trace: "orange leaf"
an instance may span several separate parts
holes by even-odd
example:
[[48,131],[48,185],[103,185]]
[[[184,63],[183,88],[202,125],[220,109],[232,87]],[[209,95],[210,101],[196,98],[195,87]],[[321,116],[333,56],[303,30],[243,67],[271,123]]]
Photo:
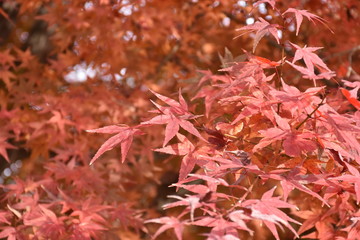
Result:
[[360,103],[355,97],[351,96],[351,93],[347,90],[343,88],[341,88],[341,91],[343,94],[352,105],[358,110],[360,110]]

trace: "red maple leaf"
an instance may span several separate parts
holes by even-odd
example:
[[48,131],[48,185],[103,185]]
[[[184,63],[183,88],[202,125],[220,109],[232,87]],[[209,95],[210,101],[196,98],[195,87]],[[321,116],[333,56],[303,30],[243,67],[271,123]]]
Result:
[[13,73],[8,70],[10,69],[6,69],[6,67],[0,70],[0,80],[1,78],[4,82],[8,90],[9,88],[9,91],[12,87],[11,79],[15,79],[16,77]]
[[[360,144],[357,138],[360,132],[360,127],[353,124],[356,122],[354,118],[341,115],[336,112],[328,110],[328,112],[323,112],[324,116],[327,121],[324,126],[330,131],[335,134],[339,142],[349,150],[344,154],[349,155],[353,158],[360,164]],[[341,149],[332,148],[337,151],[342,152]]]
[[323,202],[325,205],[329,206],[325,199],[315,192],[304,185],[309,184],[316,184],[320,186],[328,186],[326,179],[328,175],[316,175],[312,174],[306,175],[302,174],[302,168],[298,166],[291,169],[290,171],[285,169],[280,169],[269,172],[271,173],[261,175],[261,178],[267,179],[269,178],[274,179],[279,181],[283,189],[283,196],[284,200],[287,200],[289,193],[295,188],[316,198]]
[[7,227],[0,227],[1,231],[0,234],[0,238],[3,238],[7,237],[7,240],[15,240],[17,239],[16,234],[17,236],[17,232],[16,228],[9,226],[5,226]]
[[59,236],[65,233],[65,227],[63,221],[68,218],[63,216],[58,218],[54,212],[49,209],[44,205],[38,205],[38,207],[34,208],[33,212],[32,214],[28,214],[24,216],[24,225],[33,226],[39,227],[39,233],[45,237],[52,239],[59,238]]
[[276,187],[275,187],[270,190],[264,193],[260,200],[256,199],[245,200],[245,201],[239,204],[239,206],[251,209],[251,217],[253,218],[262,220],[264,223],[270,230],[275,237],[275,238],[279,240],[279,236],[277,232],[276,225],[281,225],[281,224],[285,226],[294,233],[296,237],[299,237],[295,229],[291,226],[289,222],[295,223],[301,225],[301,223],[291,218],[286,214],[278,208],[295,208],[295,206],[288,203],[284,201],[280,200],[280,197],[272,197]]
[[117,133],[117,134],[108,139],[106,142],[104,142],[90,162],[90,165],[94,163],[94,161],[98,159],[103,153],[112,149],[120,143],[121,147],[122,162],[126,161],[125,160],[131,144],[133,140],[133,136],[138,135],[142,135],[142,132],[138,129],[134,127],[123,126],[111,125],[112,126],[108,126],[101,128],[91,130],[87,130],[87,132],[96,133],[103,133],[110,134]]
[[345,162],[346,165],[350,173],[351,174],[345,174],[341,176],[332,178],[329,179],[331,180],[344,181],[347,183],[353,183],[354,185],[354,189],[356,196],[357,202],[359,205],[360,199],[360,174],[358,169],[357,169],[353,166]]
[[[201,175],[199,174],[189,174],[189,177],[176,183],[170,186],[174,186],[178,188],[180,187],[192,192],[202,200],[206,199],[206,203],[202,204],[211,207],[209,208],[215,209],[215,206],[211,206],[207,203],[216,203],[219,197],[220,198],[229,199],[229,195],[217,192],[217,187],[220,185],[228,187],[229,185],[224,179],[215,177]],[[200,179],[205,181],[207,185],[197,184],[195,184]]]
[[292,8],[289,8],[282,14],[283,16],[288,13],[293,13],[295,16],[297,26],[296,35],[298,35],[299,30],[304,17],[305,17],[314,24],[315,24],[314,20],[318,21],[323,24],[326,25],[325,22],[325,20],[318,16],[314,14],[310,13],[306,10],[300,10]]
[[286,61],[286,62],[301,73],[302,73],[304,78],[313,80],[314,81],[320,79],[326,79],[328,80],[335,76],[335,72],[332,71],[328,72],[324,72],[317,75],[314,72],[307,68],[302,67],[294,64],[288,61]]
[[64,117],[63,116],[59,111],[54,111],[56,110],[50,112],[55,116],[53,116],[46,122],[52,124],[56,124],[58,129],[59,129],[60,134],[65,135],[65,125],[74,125],[74,123]]
[[314,65],[318,67],[330,72],[331,71],[327,66],[320,58],[317,54],[313,53],[313,52],[323,48],[321,47],[307,47],[305,46],[302,48],[295,44],[291,43],[290,43],[296,50],[295,55],[292,62],[293,63],[301,59],[303,59],[307,68],[311,71],[314,71]]
[[209,114],[213,104],[217,97],[220,95],[217,90],[209,86],[203,86],[198,92],[192,99],[192,100],[200,98],[204,98],[205,108],[205,113],[206,117],[209,117]]
[[274,111],[274,114],[276,122],[279,127],[269,128],[269,129],[258,131],[265,137],[253,148],[253,152],[257,151],[257,150],[266,146],[276,141],[280,140],[284,140],[283,145],[286,154],[290,156],[298,156],[304,151],[308,152],[313,151],[318,147],[315,142],[308,140],[314,137],[313,133],[307,132],[294,132],[291,128],[286,119],[282,118]]
[[253,232],[245,225],[241,223],[239,225],[239,221],[234,221],[232,222],[225,219],[220,216],[222,215],[213,217],[206,216],[201,218],[201,219],[194,222],[191,224],[194,225],[206,227],[210,227],[212,228],[209,234],[206,234],[209,238],[206,239],[239,239],[237,229],[249,231],[250,235]]
[[164,107],[159,105],[154,102],[152,103],[159,109],[153,112],[161,114],[156,116],[149,120],[141,123],[141,125],[167,124],[165,131],[165,138],[163,144],[164,147],[178,132],[181,127],[188,132],[205,141],[206,141],[200,134],[193,124],[187,120],[193,119],[199,117],[192,114],[188,111],[188,107],[185,100],[182,96],[180,90],[179,95],[179,103],[174,100],[157,93],[153,92],[156,96],[171,107]]
[[195,209],[201,207],[202,205],[202,203],[200,203],[200,197],[195,195],[188,195],[184,198],[177,195],[171,195],[167,197],[176,199],[180,200],[172,203],[166,204],[162,207],[165,209],[171,208],[179,206],[185,206],[189,209],[190,213],[190,220],[193,221],[194,221],[194,213]]
[[173,155],[185,155],[195,150],[195,148],[193,144],[183,135],[178,133],[177,136],[181,143],[174,144],[166,146],[166,147],[155,149],[154,151],[165,153]]
[[277,99],[281,102],[284,109],[290,111],[293,117],[296,111],[301,111],[305,109],[310,106],[312,105],[314,98],[315,97],[313,96],[325,88],[323,87],[308,88],[305,92],[301,92],[300,90],[293,86],[287,85],[281,78],[282,86],[283,90],[276,90],[274,89],[270,90],[270,95],[271,95],[276,99]]
[[175,232],[175,234],[178,240],[182,240],[182,235],[184,228],[184,226],[187,221],[181,221],[177,218],[173,217],[160,217],[162,218],[158,218],[145,221],[145,223],[156,223],[163,224],[157,231],[153,237],[154,239],[159,235],[165,231],[171,228],[173,228]]
[[[14,63],[16,59],[15,58],[10,52],[11,52],[10,48],[6,49],[5,51],[1,52],[0,53],[0,64],[4,66],[7,65],[11,66],[12,67],[16,66],[14,64]],[[0,14],[2,14],[2,11],[0,11]]]
[[260,17],[259,18],[260,21],[256,21],[254,24],[247,26],[242,27],[238,29],[235,30],[240,31],[247,31],[236,37],[239,37],[247,33],[250,33],[256,31],[255,37],[254,39],[253,52],[254,52],[256,47],[261,39],[267,34],[269,34],[273,36],[276,40],[279,45],[278,28],[280,28],[281,27],[277,24],[271,24],[267,22],[267,21]]
[[360,110],[360,102],[357,98],[357,94],[359,89],[359,86],[351,90],[350,91],[344,88],[341,88],[341,91],[342,93],[351,104],[358,110]]
[[6,148],[7,149],[16,149],[16,147],[11,144],[9,144],[6,140],[8,139],[5,137],[0,137],[0,155],[2,155],[5,159],[6,161],[10,163],[9,157],[8,156]]
[[197,161],[194,145],[187,139],[184,135],[177,133],[177,137],[180,141],[181,143],[170,145],[162,148],[156,149],[155,150],[155,151],[169,154],[174,155],[179,155],[184,156],[182,160],[180,169],[179,174],[179,181],[183,180],[193,169]]

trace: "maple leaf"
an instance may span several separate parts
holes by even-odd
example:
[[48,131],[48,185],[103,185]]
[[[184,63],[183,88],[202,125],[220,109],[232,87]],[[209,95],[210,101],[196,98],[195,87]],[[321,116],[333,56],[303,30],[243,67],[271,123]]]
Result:
[[179,173],[179,181],[183,180],[193,169],[197,161],[194,145],[187,139],[184,135],[177,133],[177,137],[180,141],[181,143],[170,145],[162,148],[156,149],[155,150],[155,151],[174,155],[179,155],[183,156]]
[[191,152],[190,153],[184,156],[182,160],[180,169],[179,174],[179,181],[183,180],[193,169],[198,159],[196,158],[196,154],[195,154]]
[[275,187],[268,191],[263,194],[260,200],[255,199],[246,200],[238,205],[247,208],[251,210],[251,217],[262,220],[264,223],[270,230],[276,239],[280,239],[276,229],[276,225],[280,225],[281,224],[285,226],[294,233],[296,237],[299,237],[297,233],[290,224],[289,222],[295,223],[301,225],[301,223],[289,217],[283,212],[278,208],[295,208],[295,206],[284,201],[280,200],[280,197],[272,197],[276,187]]
[[247,33],[250,33],[256,31],[253,48],[253,52],[254,52],[256,47],[261,39],[267,34],[269,34],[273,36],[276,40],[278,44],[280,43],[278,35],[278,28],[280,28],[281,27],[277,24],[271,24],[267,22],[267,21],[260,17],[259,18],[260,21],[256,21],[254,24],[247,26],[242,27],[238,29],[235,30],[238,31],[246,31],[246,32],[236,37],[239,37]]
[[233,57],[233,55],[227,47],[225,47],[224,57],[223,55],[222,57],[220,53],[218,54],[221,62],[222,64],[222,68],[226,68],[231,67],[234,63],[238,62],[242,62],[246,60],[246,55],[244,54],[240,55],[236,57]]
[[250,62],[254,62],[258,64],[263,68],[265,69],[268,68],[274,68],[281,65],[281,61],[275,62],[265,58],[257,56],[253,56],[249,54],[248,57],[250,61]]
[[179,133],[177,133],[177,137],[180,141],[182,143],[172,144],[174,145],[169,145],[165,147],[156,149],[154,151],[165,153],[173,155],[185,155],[195,150],[195,148],[193,144],[183,135]]
[[290,86],[285,83],[283,79],[281,79],[283,91],[272,89],[270,91],[270,95],[271,95],[276,99],[280,100],[284,109],[285,109],[291,112],[292,116],[294,116],[295,111],[301,110],[305,109],[311,105],[314,99],[313,98],[314,95],[324,89],[324,87],[319,87],[309,88],[304,92],[300,92],[300,90],[293,86]]
[[30,67],[30,63],[33,63],[35,59],[35,56],[31,54],[30,48],[29,48],[24,51],[18,48],[15,48],[17,54],[19,59],[21,59],[21,64],[20,62],[19,68],[24,67],[24,68],[29,67]]
[[335,76],[335,72],[332,71],[328,72],[324,72],[317,75],[312,71],[310,69],[299,66],[292,63],[288,61],[286,61],[286,62],[301,73],[302,73],[304,78],[311,79],[311,80],[324,79],[324,78],[328,80]]
[[8,204],[7,205],[7,206],[10,211],[11,212],[17,217],[20,219],[24,218],[23,217],[22,213],[20,212],[16,209],[12,207]]
[[[202,1],[147,1],[139,5],[138,1],[66,1],[41,1],[41,8],[46,9],[46,14],[32,14],[40,8],[37,0],[28,0],[14,5],[14,1],[2,1],[0,12],[7,20],[11,19],[17,23],[2,34],[0,57],[0,81],[4,88],[0,93],[0,120],[3,125],[2,132],[16,136],[0,135],[10,142],[15,139],[20,151],[9,150],[20,157],[32,154],[22,170],[23,176],[40,182],[14,180],[13,184],[1,185],[4,210],[0,212],[0,239],[112,239],[114,234],[123,239],[137,239],[148,232],[142,227],[144,212],[151,217],[158,214],[152,203],[161,201],[156,183],[161,183],[161,188],[168,183],[168,174],[174,176],[177,160],[181,161],[179,181],[175,186],[190,191],[192,195],[176,196],[178,205],[186,209],[171,223],[178,209],[164,212],[160,222],[165,226],[156,233],[155,237],[172,227],[177,235],[168,238],[181,238],[183,231],[191,239],[184,227],[190,225],[204,226],[191,228],[190,236],[208,227],[211,232],[199,237],[211,240],[235,240],[253,233],[246,225],[256,227],[256,236],[266,238],[263,225],[267,224],[274,233],[294,222],[283,218],[282,212],[290,215],[290,209],[280,209],[279,203],[267,204],[275,197],[270,194],[269,199],[260,199],[265,187],[275,184],[282,185],[283,200],[310,210],[310,215],[318,215],[318,221],[308,221],[306,227],[298,231],[320,239],[355,239],[359,235],[360,217],[356,204],[358,197],[356,175],[347,168],[345,162],[350,164],[359,172],[360,155],[359,138],[360,112],[347,105],[346,97],[355,108],[359,109],[356,84],[336,92],[336,83],[324,101],[317,96],[323,88],[308,89],[308,85],[289,78],[289,82],[301,85],[305,92],[283,84],[281,91],[277,79],[297,71],[311,79],[330,78],[331,74],[315,54],[317,48],[298,48],[291,62],[298,69],[282,68],[285,58],[279,62],[245,53],[236,59],[226,49],[221,61],[223,69],[218,76],[206,71],[199,83],[196,98],[204,98],[193,113],[179,90],[179,99],[164,97],[180,85],[187,89],[190,100],[195,89],[192,77],[197,64],[215,70],[216,61],[211,61],[215,52],[225,44],[230,28],[250,16],[239,16],[248,10],[243,1],[215,1],[213,7]],[[265,6],[269,10],[265,15],[260,11],[251,17],[266,16],[244,30],[254,37],[253,52],[258,46],[265,54],[279,57],[282,51],[265,41],[281,42],[274,34],[283,31],[284,41],[292,30],[298,35],[304,17],[317,24],[320,18],[303,10],[286,9],[299,1],[252,0],[254,9]],[[339,31],[330,44],[335,46],[328,54],[331,66],[341,64],[341,72],[352,81],[359,77],[352,68],[358,66],[357,46],[346,46],[357,42],[356,27],[356,8],[349,3],[337,9],[337,1],[327,1],[322,6],[328,7]],[[149,85],[164,92],[164,96],[153,91],[155,102],[153,122],[132,127],[122,125],[102,131],[112,137],[94,155],[98,155],[119,145],[122,160],[130,157],[129,144],[136,144],[136,155],[132,164],[122,165],[114,159],[96,169],[82,164],[88,161],[89,146],[95,145],[96,137],[87,138],[82,130],[110,122],[136,121],[148,107],[148,98],[144,90]],[[51,37],[41,25],[41,41],[34,41],[31,29],[39,29],[33,17],[42,18],[54,32]],[[262,144],[271,144],[277,149],[248,154],[254,146],[254,140]],[[68,71],[87,81],[80,84],[64,83],[63,77]],[[316,35],[304,34],[298,41],[319,42],[325,37],[320,33]],[[143,141],[133,141],[134,137],[143,127],[148,127],[149,133]],[[206,108],[206,117],[195,123],[195,114]],[[237,202],[251,201],[250,196],[256,196],[255,202],[245,207],[238,207]],[[301,1],[313,9],[319,6],[318,1]],[[328,177],[355,176],[350,181],[334,179]],[[158,152],[175,155],[167,156],[167,160],[157,159]],[[162,125],[166,136],[161,135],[154,124]],[[0,154],[5,155],[9,148],[1,143]],[[330,212],[322,205],[326,200],[333,207]],[[124,208],[104,208],[109,204],[117,206],[120,202]],[[325,102],[331,103],[339,114],[332,112]],[[210,137],[206,143],[200,141],[201,135]],[[214,24],[214,16],[220,17],[221,24]],[[261,183],[250,183],[256,178],[261,178]],[[33,50],[21,51],[29,44]],[[97,204],[89,203],[89,198],[96,199]],[[51,235],[60,229],[61,236]],[[278,144],[272,144],[272,133]],[[284,20],[285,26],[274,25]],[[287,199],[292,189],[298,190]],[[50,159],[43,166],[41,159]],[[202,126],[218,130],[204,130]],[[317,147],[318,157],[312,150]],[[158,148],[154,154],[150,148]],[[186,133],[188,139],[178,132]],[[261,139],[258,130],[263,130]],[[276,169],[283,166],[288,169]]]
[[358,238],[359,235],[360,237],[360,211],[356,211],[358,212],[354,213],[350,219],[353,222],[347,227],[342,229],[342,231],[344,231],[348,233],[348,234],[347,238],[343,238],[343,240],[350,239],[354,239]]
[[314,14],[310,13],[306,10],[300,10],[292,8],[289,8],[282,14],[283,16],[288,13],[293,13],[295,16],[297,27],[296,31],[296,35],[298,35],[301,24],[303,20],[303,17],[305,17],[314,24],[315,24],[314,20],[318,21],[323,24],[326,25],[325,22],[325,20],[318,16]]
[[181,91],[179,93],[179,103],[174,100],[157,93],[153,92],[156,96],[171,107],[164,107],[160,106],[153,102],[153,103],[158,109],[157,113],[160,113],[161,115],[156,116],[149,120],[141,123],[142,125],[167,124],[165,131],[165,138],[163,144],[164,147],[178,132],[181,127],[188,132],[201,139],[206,141],[194,126],[194,125],[186,120],[193,119],[199,117],[192,114],[188,111],[188,107],[183,97],[182,98]]
[[203,128],[210,137],[208,138],[208,142],[216,146],[218,148],[216,149],[221,149],[226,146],[226,139],[225,141],[224,136],[220,131],[209,129],[205,127]]
[[[206,199],[206,202],[211,202],[216,203],[217,199],[220,198],[229,199],[228,195],[222,193],[216,192],[217,190],[218,185],[226,186],[230,186],[229,185],[224,179],[215,177],[201,175],[199,174],[189,174],[189,177],[185,179],[181,180],[178,183],[170,185],[173,186],[180,187],[185,189],[196,194],[196,196],[198,196],[200,200],[202,200]],[[207,186],[199,184],[189,184],[192,182],[196,183],[199,179],[203,180],[206,182]],[[207,204],[203,203],[203,205],[210,206]]]
[[265,179],[269,178],[274,179],[279,181],[283,189],[283,194],[285,201],[287,198],[289,193],[295,188],[312,196],[322,201],[325,205],[329,206],[325,199],[315,192],[311,191],[305,184],[318,184],[324,186],[328,186],[328,183],[324,180],[328,176],[320,175],[316,175],[308,174],[310,175],[305,175],[301,173],[301,167],[298,166],[293,168],[288,172],[288,170],[280,170],[282,169],[272,171],[268,174],[262,174],[261,177]]
[[35,226],[39,228],[38,231],[43,237],[51,239],[57,239],[62,235],[65,233],[65,227],[63,221],[68,218],[66,217],[60,217],[58,218],[55,213],[44,206],[42,205],[37,205],[39,206],[34,209],[32,214],[29,214],[24,217],[24,225],[29,226]]
[[104,142],[90,162],[90,165],[94,163],[103,153],[112,149],[117,145],[120,144],[121,146],[121,161],[124,162],[125,160],[130,147],[133,140],[133,136],[138,135],[142,135],[142,132],[138,129],[133,127],[112,125],[101,128],[91,130],[87,130],[87,132],[96,133],[103,133],[110,134],[117,133],[117,134],[108,139],[106,142]]
[[341,91],[342,93],[351,104],[358,110],[360,110],[360,102],[357,98],[359,87],[358,85],[357,87],[351,90],[350,91],[344,88],[341,88]]
[[302,48],[297,45],[290,42],[290,43],[296,50],[295,55],[292,62],[293,63],[301,59],[303,59],[307,68],[311,71],[314,71],[314,65],[320,68],[322,68],[329,72],[331,71],[327,66],[320,58],[317,54],[313,53],[313,52],[323,48],[321,47],[307,47],[305,46]]
[[351,82],[346,80],[342,80],[342,81],[344,84],[346,86],[350,88],[352,88],[359,89],[360,87],[360,82],[356,81],[357,82]]
[[255,96],[253,97],[249,96],[245,96],[240,98],[241,102],[245,104],[246,105],[242,110],[240,114],[236,117],[232,124],[236,124],[238,122],[243,118],[255,115],[259,113],[265,116],[270,120],[273,122],[274,120],[274,115],[272,109],[272,105],[273,105],[279,102],[278,100],[270,100],[266,98],[266,97],[262,91],[255,90],[251,94]]
[[62,114],[58,111],[51,111],[54,116],[49,119],[48,122],[48,123],[52,124],[56,124],[60,132],[60,134],[65,135],[65,125],[74,125],[74,123],[62,116]]
[[188,113],[188,106],[186,102],[181,93],[181,88],[179,91],[179,102],[155,92],[151,90],[150,90],[154,95],[165,103],[172,107],[173,111],[174,109],[176,113]]
[[1,230],[2,228],[2,231],[0,233],[0,238],[4,238],[7,237],[7,240],[15,240],[17,239],[16,234],[17,236],[17,232],[16,228],[9,226],[5,227],[0,227]]
[[331,178],[328,180],[333,180],[349,182],[354,184],[354,188],[356,196],[357,202],[358,205],[360,201],[360,174],[358,169],[357,169],[353,166],[345,162],[346,165],[348,169],[351,174],[345,174],[338,177]]
[[200,207],[204,204],[200,203],[200,197],[195,195],[188,195],[184,198],[176,195],[170,195],[169,198],[172,198],[180,200],[173,203],[166,204],[162,207],[165,209],[171,208],[179,206],[185,206],[189,208],[190,210],[190,217],[191,221],[194,221],[194,213],[195,209]]
[[0,211],[0,223],[5,223],[9,225],[11,225],[11,224],[8,220],[9,214],[10,216],[9,212],[5,211]]
[[206,227],[210,227],[212,228],[209,234],[207,234],[209,238],[207,239],[219,239],[219,236],[227,236],[231,235],[237,239],[238,239],[238,234],[236,229],[249,231],[251,235],[252,231],[241,223],[239,225],[237,220],[232,222],[225,219],[220,216],[222,215],[218,216],[212,217],[206,216],[201,218],[201,219],[191,223],[193,225]]
[[308,152],[314,151],[317,147],[316,143],[307,139],[312,138],[315,136],[311,133],[301,133],[299,134],[295,133],[291,133],[286,136],[286,137],[283,143],[283,146],[286,154],[290,156],[299,156],[303,151]]
[[[5,51],[1,52],[0,53],[0,65],[4,65],[2,66],[8,65],[12,67],[16,66],[14,64],[16,59],[15,58],[10,52],[11,52],[10,48],[6,49]],[[2,14],[2,11],[0,11],[0,14]]]
[[298,156],[304,151],[313,151],[317,148],[317,144],[307,139],[315,137],[312,133],[308,132],[301,133],[293,132],[293,131],[288,123],[285,119],[280,117],[275,111],[273,111],[276,122],[279,127],[270,128],[265,130],[260,130],[259,133],[265,137],[253,148],[253,152],[255,152],[259,149],[264,147],[274,142],[279,140],[283,140],[283,146],[286,154],[290,156]]
[[253,236],[253,231],[249,229],[244,221],[245,220],[250,220],[251,218],[247,215],[245,214],[243,210],[235,210],[237,211],[232,211],[229,215],[229,219],[236,223],[243,229],[249,232],[250,235]]
[[8,156],[6,148],[7,149],[16,149],[16,147],[11,144],[10,145],[7,141],[7,138],[5,137],[1,137],[0,135],[0,155],[2,155],[5,159],[6,161],[10,163],[9,157]]
[[319,166],[317,165],[324,163],[316,158],[311,158],[305,159],[305,160],[300,157],[295,157],[278,166],[278,168],[293,168],[302,164],[302,168],[303,167],[309,171],[314,174],[320,174]]
[[[229,186],[229,185],[224,179],[220,178],[213,177],[205,175],[195,174],[189,174],[190,177],[194,177],[194,179],[200,179],[206,181],[210,187],[211,186],[218,185]],[[189,180],[192,178],[187,179]]]
[[99,204],[95,202],[92,198],[88,198],[84,201],[83,201],[79,208],[74,210],[71,214],[71,216],[77,216],[82,226],[88,229],[94,229],[103,230],[107,229],[103,226],[97,223],[101,223],[105,224],[105,220],[101,213],[101,212],[105,210],[111,209],[114,207],[107,205],[105,204],[107,203],[101,203]]
[[306,222],[305,220],[300,228],[299,227],[298,234],[301,234],[307,231],[315,226],[317,222],[318,222],[321,220],[322,216],[321,212],[317,209],[314,211],[307,210],[305,211],[300,211],[294,212],[294,214],[303,219],[306,219]]
[[173,228],[176,236],[178,240],[182,240],[182,235],[184,228],[184,226],[187,221],[181,221],[177,218],[173,217],[160,217],[162,218],[158,218],[145,221],[145,223],[156,223],[163,224],[157,231],[153,237],[154,238],[155,238],[162,233],[167,230],[171,228]]
[[[349,155],[353,158],[360,164],[360,145],[358,140],[356,136],[360,133],[360,127],[353,124],[355,121],[351,116],[351,118],[341,115],[336,112],[332,112],[331,113],[329,109],[328,112],[324,112],[324,116],[327,121],[325,127],[330,131],[336,135],[337,139],[345,145],[349,150],[344,154]],[[342,152],[341,148],[336,148],[336,146],[332,145],[336,151]]]
[[0,72],[0,80],[1,78],[4,82],[8,90],[9,88],[9,91],[12,87],[11,79],[15,79],[17,77],[14,74],[7,69],[1,69]]
[[200,98],[204,98],[205,108],[205,114],[208,119],[210,112],[210,111],[213,104],[217,97],[221,95],[220,94],[217,90],[212,88],[213,87],[205,86],[204,85],[192,99],[193,100]]

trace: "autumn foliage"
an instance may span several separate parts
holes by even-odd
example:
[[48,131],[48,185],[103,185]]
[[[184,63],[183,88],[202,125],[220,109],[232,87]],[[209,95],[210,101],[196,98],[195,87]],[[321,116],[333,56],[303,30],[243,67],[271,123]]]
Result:
[[360,239],[360,103],[358,99],[360,84],[360,3],[354,0],[296,0],[222,1],[168,0],[103,0],[85,1],[5,0],[0,2],[0,123],[0,156],[2,170],[0,190],[0,239],[18,240],[37,239],[208,239],[212,240],[255,239]]

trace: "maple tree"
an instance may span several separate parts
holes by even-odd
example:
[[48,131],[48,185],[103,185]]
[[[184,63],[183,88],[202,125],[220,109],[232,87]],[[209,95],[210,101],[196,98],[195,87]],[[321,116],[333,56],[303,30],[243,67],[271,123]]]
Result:
[[1,180],[0,239],[294,239],[357,239],[360,233],[359,214],[360,188],[360,128],[359,75],[360,3],[354,0],[283,1],[279,0],[240,1],[150,0],[104,0],[84,1],[3,0],[0,4],[0,122],[0,155],[3,172]]

